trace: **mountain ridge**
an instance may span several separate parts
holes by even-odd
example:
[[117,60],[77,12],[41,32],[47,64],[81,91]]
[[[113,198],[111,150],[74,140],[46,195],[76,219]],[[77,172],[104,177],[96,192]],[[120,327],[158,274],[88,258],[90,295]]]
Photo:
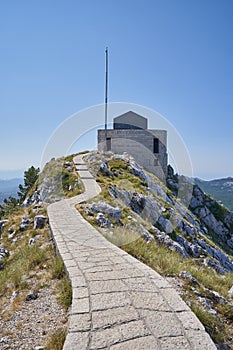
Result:
[[233,177],[229,176],[229,177],[210,180],[203,180],[199,178],[195,178],[194,180],[197,185],[206,193],[210,194],[212,196],[217,200],[222,202],[226,207],[232,211],[233,211]]

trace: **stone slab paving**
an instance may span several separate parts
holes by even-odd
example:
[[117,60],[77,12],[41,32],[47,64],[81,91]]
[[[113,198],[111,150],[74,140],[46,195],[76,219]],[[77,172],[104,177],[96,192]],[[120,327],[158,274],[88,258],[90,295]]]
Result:
[[106,240],[100,233],[87,222],[75,208],[75,205],[98,195],[102,191],[89,172],[81,156],[77,156],[73,159],[85,187],[85,192],[81,195],[52,204],[48,208],[48,212],[50,224],[55,243],[60,254],[64,261],[72,285],[73,297],[69,320],[69,328],[63,350],[95,350],[99,349],[118,350],[173,350],[177,349],[186,350],[214,350],[216,347],[197,318],[178,294],[160,275]]

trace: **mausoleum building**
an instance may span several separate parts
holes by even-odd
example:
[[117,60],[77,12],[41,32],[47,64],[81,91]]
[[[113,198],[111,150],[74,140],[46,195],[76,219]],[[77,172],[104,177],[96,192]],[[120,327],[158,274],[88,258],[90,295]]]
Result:
[[133,157],[137,163],[163,180],[166,178],[167,174],[167,130],[148,129],[148,120],[144,117],[132,111],[129,111],[113,119],[113,129],[102,130],[98,130],[98,150],[102,152],[107,151],[111,151],[118,154],[127,153]]

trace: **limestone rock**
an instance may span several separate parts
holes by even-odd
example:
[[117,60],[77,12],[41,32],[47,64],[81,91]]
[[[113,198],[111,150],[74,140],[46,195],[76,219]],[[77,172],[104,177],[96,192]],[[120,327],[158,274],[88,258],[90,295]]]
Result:
[[199,239],[197,239],[198,244],[205,250],[207,254],[208,254],[213,258],[217,260],[223,268],[227,271],[233,272],[233,262],[226,253],[225,253],[218,248],[216,247],[212,247],[203,240]]
[[[108,152],[104,154],[96,152],[92,152],[85,156],[86,160],[90,163],[95,175],[100,171],[106,176],[109,171],[108,160],[115,159],[124,161],[131,174],[140,178],[144,183],[146,192],[140,193],[139,189],[134,192],[127,190],[122,186],[110,186],[108,190],[112,198],[116,199],[119,207],[112,210],[118,209],[121,211],[124,206],[134,212],[132,216],[129,212],[129,216],[134,218],[129,220],[132,228],[135,219],[139,215],[137,231],[147,242],[150,238],[147,233],[153,232],[153,237],[168,248],[177,252],[183,257],[193,257],[196,259],[200,258],[200,264],[204,263],[219,272],[233,271],[233,262],[227,254],[218,247],[226,245],[233,251],[233,238],[232,234],[233,224],[233,214],[224,209],[223,212],[223,221],[219,220],[219,215],[214,212],[218,209],[215,201],[209,197],[197,186],[193,186],[193,181],[184,176],[173,175],[174,173],[170,168],[169,173],[168,183],[173,192],[172,193],[165,187],[163,183],[153,178],[127,154],[118,155]],[[92,208],[88,208],[89,214],[94,213],[100,213],[107,219],[113,220],[115,215],[110,215],[106,207],[107,203],[100,205],[102,203],[96,203]],[[146,226],[141,225],[141,220],[146,220],[146,223],[155,226],[150,232],[146,231]],[[219,246],[209,243],[212,231],[218,240]],[[177,193],[181,201],[177,201],[175,197]],[[188,202],[189,206],[183,204]]]
[[4,220],[0,220],[0,236],[3,231],[4,225],[4,224],[9,222],[10,221],[6,219]]
[[204,265],[208,266],[212,268],[217,272],[221,274],[224,274],[226,271],[217,260],[209,258],[205,258],[204,261]]
[[34,238],[30,238],[28,244],[30,246],[34,245],[35,243],[35,239]]
[[91,211],[97,213],[103,213],[114,219],[116,222],[116,223],[120,224],[120,220],[122,215],[122,212],[120,208],[116,207],[114,207],[103,201],[99,201],[98,203],[93,203],[90,208]]
[[29,291],[29,292],[26,297],[25,300],[26,301],[36,300],[38,298],[38,294],[37,293],[33,291]]
[[11,239],[16,235],[16,230],[10,229],[8,231],[8,238]]
[[144,195],[143,195],[139,193],[135,192],[136,193],[133,193],[131,200],[129,204],[132,210],[138,214],[140,214],[143,210],[145,206],[145,199]]
[[30,220],[25,216],[22,217],[20,228],[19,226],[20,231],[24,231],[27,230],[30,222]]
[[68,161],[67,160],[64,164],[65,167],[71,167],[72,166],[72,162]]
[[173,231],[174,230],[173,227],[172,223],[170,222],[171,221],[165,218],[161,215],[160,215],[158,219],[158,223],[162,230],[163,231],[167,234],[171,234]]
[[2,270],[4,266],[4,265],[3,261],[5,257],[9,255],[9,253],[7,249],[2,245],[0,247],[0,270]]
[[114,227],[111,221],[102,213],[98,213],[96,217],[96,221],[99,226],[103,228],[106,227],[111,226],[109,227]]
[[219,222],[207,207],[201,207],[203,208],[199,208],[195,209],[195,212],[204,224],[209,227],[224,241],[226,241],[226,237],[228,234],[229,233],[225,226],[222,222]]
[[170,178],[168,178],[167,181],[168,186],[172,189],[176,191],[178,191],[178,189],[179,187],[177,182]]
[[39,190],[35,190],[35,191],[32,196],[26,198],[23,203],[22,206],[27,207],[34,204],[39,203],[41,200],[40,192]]
[[34,229],[40,229],[44,228],[44,227],[46,223],[47,218],[45,216],[41,215],[38,215],[34,217]]
[[184,247],[179,244],[179,243],[174,241],[164,232],[159,231],[157,228],[154,228],[150,231],[153,231],[153,233],[157,240],[162,244],[168,247],[169,249],[178,253],[184,258],[188,258],[189,256],[187,252]]
[[228,213],[225,218],[224,223],[228,228],[228,229],[233,231],[233,213],[232,211]]
[[230,296],[233,296],[233,285],[228,292],[229,297]]
[[179,275],[181,277],[187,279],[189,279],[194,285],[198,286],[199,284],[199,283],[196,278],[192,276],[193,275],[186,271],[181,271]]
[[1,256],[4,257],[6,256],[9,255],[8,251],[2,244],[0,247],[0,258]]

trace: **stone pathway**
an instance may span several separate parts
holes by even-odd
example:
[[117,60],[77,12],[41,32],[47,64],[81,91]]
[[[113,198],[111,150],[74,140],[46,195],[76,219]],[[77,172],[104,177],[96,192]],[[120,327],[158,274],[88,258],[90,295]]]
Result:
[[85,186],[85,192],[81,195],[52,204],[48,208],[49,221],[55,242],[67,269],[72,284],[73,298],[69,321],[69,329],[63,350],[95,350],[99,349],[120,350],[173,350],[177,349],[214,350],[216,347],[202,325],[186,304],[172,287],[157,273],[109,242],[93,227],[83,218],[75,208],[75,204],[89,199],[99,194],[100,188],[88,171],[81,156],[76,156],[74,160],[80,176]]

